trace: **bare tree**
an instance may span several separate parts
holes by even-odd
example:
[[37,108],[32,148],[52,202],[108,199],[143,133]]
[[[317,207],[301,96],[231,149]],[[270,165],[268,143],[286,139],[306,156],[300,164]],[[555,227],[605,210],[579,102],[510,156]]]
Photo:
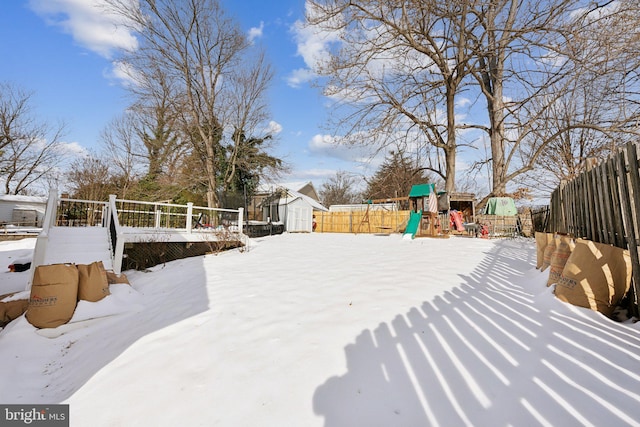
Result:
[[44,180],[54,172],[65,156],[61,141],[65,125],[52,126],[34,116],[32,102],[32,94],[27,92],[9,83],[0,83],[0,180],[3,184],[5,194],[19,194],[29,191],[30,187],[39,181]]
[[360,202],[361,198],[355,187],[359,179],[345,171],[337,171],[335,175],[329,178],[320,188],[319,195],[324,206],[327,206],[343,204],[350,204]]
[[[546,109],[540,118],[540,126],[533,131],[534,140],[549,141],[545,149],[539,155],[532,171],[514,180],[536,189],[543,194],[549,193],[563,181],[574,179],[591,164],[611,153],[624,138],[624,134],[604,132],[597,126],[607,121],[605,117],[612,106],[607,97],[606,88],[597,88],[584,81],[577,81],[575,86],[571,91],[567,91]],[[575,125],[581,122],[585,125]]]
[[447,191],[455,191],[456,156],[459,144],[456,138],[456,97],[461,90],[469,65],[466,18],[472,12],[470,2],[430,0],[396,2],[388,0],[360,1],[336,0],[313,0],[308,3],[307,21],[310,26],[339,35],[341,43],[332,53],[331,59],[318,65],[317,72],[329,78],[325,86],[325,94],[339,100],[338,105],[345,107],[338,112],[347,112],[336,121],[339,130],[345,133],[344,143],[363,142],[386,147],[390,145],[404,146],[403,151],[422,152],[425,167],[440,175]]
[[135,71],[144,69],[145,64],[153,63],[163,74],[173,94],[174,111],[180,113],[182,136],[191,146],[203,164],[204,174],[207,179],[207,201],[209,206],[218,206],[217,191],[221,173],[221,160],[225,155],[222,141],[228,125],[229,113],[228,96],[234,75],[238,72],[243,56],[251,46],[245,36],[234,22],[226,16],[217,0],[190,0],[183,2],[167,0],[142,0],[134,4],[127,0],[107,0],[109,12],[124,16],[139,36],[140,48],[126,59]]
[[85,200],[107,201],[109,194],[113,194],[116,189],[109,162],[95,155],[89,155],[82,158],[75,160],[71,165],[67,174],[67,180],[72,197]]
[[[478,158],[477,165],[490,167],[491,195],[506,195],[508,183],[533,170],[542,155],[562,138],[581,129],[603,140],[617,134],[637,132],[638,80],[637,37],[639,6],[630,0],[596,2],[568,0],[494,0],[406,1],[378,0],[365,2],[341,0],[313,0],[306,19],[313,27],[332,32],[339,41],[333,49],[331,59],[316,66],[320,74],[329,77],[324,90],[329,96],[339,97],[345,108],[336,121],[351,139],[382,135],[381,144],[388,144],[398,137],[442,150],[446,172],[435,166],[440,157],[439,150],[428,166],[446,180],[445,189],[452,192],[456,153],[461,144],[457,136],[461,129],[479,130],[485,133],[491,150],[487,158]],[[602,75],[608,78],[608,114],[581,114],[554,120],[555,107],[577,87],[577,78],[584,84],[589,73],[602,85]],[[462,93],[475,104],[462,124],[456,116],[461,113],[456,101]],[[606,92],[593,90],[588,101],[592,102]],[[539,131],[549,128],[548,120],[553,120],[555,132]]]
[[127,198],[131,189],[137,182],[141,173],[141,166],[148,162],[148,157],[140,143],[139,139],[137,138],[136,123],[132,115],[127,113],[111,121],[101,133],[101,139],[107,154],[111,160],[115,175],[120,176],[121,185],[118,189],[118,195],[122,198]]
[[229,105],[228,125],[234,129],[226,151],[223,171],[224,191],[240,191],[239,182],[245,189],[248,185],[250,192],[257,186],[260,175],[266,170],[272,177],[278,175],[285,167],[281,160],[269,155],[266,151],[274,137],[273,132],[268,128],[264,128],[269,116],[266,101],[266,93],[273,76],[272,70],[261,52],[255,57],[245,57],[243,64],[231,78],[227,101]]
[[[603,52],[601,38],[607,22],[618,21],[620,13],[628,17],[630,2],[577,2],[570,0],[536,1],[526,2],[504,0],[496,2],[484,2],[476,11],[479,32],[474,33],[474,42],[470,47],[474,53],[475,60],[472,71],[484,97],[489,123],[485,130],[490,141],[491,151],[492,190],[488,196],[506,194],[508,183],[533,170],[542,155],[567,143],[567,137],[575,138],[576,134],[581,132],[590,138],[599,133],[603,136],[636,131],[628,127],[629,119],[617,114],[616,101],[596,86],[604,82],[591,71],[602,66]],[[606,108],[599,115],[593,111],[557,108],[570,98],[587,108],[591,104]],[[586,84],[591,90],[576,97],[575,87]],[[605,6],[614,3],[615,9],[605,11]],[[600,96],[604,94],[607,99],[608,109]],[[612,68],[604,74],[610,80]]]

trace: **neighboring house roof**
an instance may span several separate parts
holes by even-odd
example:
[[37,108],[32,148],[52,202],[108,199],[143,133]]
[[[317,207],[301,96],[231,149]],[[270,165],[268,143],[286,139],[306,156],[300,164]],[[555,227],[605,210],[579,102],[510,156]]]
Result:
[[390,202],[392,203],[379,203],[371,204],[373,203],[363,204],[350,204],[332,205],[328,208],[330,212],[360,212],[368,210],[371,211],[381,210],[392,211],[397,211],[397,204]]
[[16,195],[0,195],[0,201],[7,202],[11,202],[34,203],[42,203],[47,204],[47,198],[45,197],[30,196]]
[[300,181],[301,182],[277,183],[264,183],[260,184],[256,190],[256,194],[266,194],[275,192],[278,188],[282,188],[294,191],[301,194],[305,195],[319,202],[319,197],[314,187],[312,182],[308,182]]
[[312,206],[313,210],[326,211],[330,211],[317,201],[310,197],[299,192],[288,189],[287,192],[287,197],[279,199],[279,204],[284,205],[289,204],[298,199],[302,199]]
[[320,201],[320,198],[317,193],[312,183],[313,182],[309,182],[297,189],[298,192],[307,196],[317,201]]

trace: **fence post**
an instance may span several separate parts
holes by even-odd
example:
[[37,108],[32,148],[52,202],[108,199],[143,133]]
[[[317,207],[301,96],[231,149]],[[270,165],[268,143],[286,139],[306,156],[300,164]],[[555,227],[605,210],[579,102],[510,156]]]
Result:
[[[631,189],[633,196],[633,208],[636,213],[635,222],[635,228],[637,232],[640,232],[640,166],[638,160],[638,152],[637,147],[633,142],[628,142],[626,147],[627,153],[627,158],[629,166],[629,174],[631,182]],[[640,316],[640,282],[634,279],[633,288],[635,300],[632,306],[632,314],[636,317]],[[634,266],[639,269],[640,266],[637,262]],[[639,241],[634,242],[634,244],[638,245]]]
[[111,242],[116,245],[113,249],[113,257],[112,261],[113,267],[113,271],[117,274],[121,273],[123,256],[124,256],[124,237],[121,230],[118,216],[116,200],[116,195],[110,195],[109,198],[110,221],[112,221],[113,229],[112,239],[115,235],[115,242]]
[[243,231],[244,214],[244,210],[241,206],[239,209],[238,207],[238,230],[241,235]]
[[193,203],[188,201],[187,206],[186,229],[188,234],[191,234],[192,230],[192,223],[193,207]]
[[30,276],[25,290],[30,290],[32,283],[36,267],[44,262],[45,257],[48,245],[48,236],[50,228],[54,226],[57,218],[57,208],[58,202],[57,189],[50,189],[49,192],[45,214],[42,226],[42,230],[36,238],[36,244],[31,265],[29,272]]
[[[631,303],[632,315],[636,316],[638,315],[640,283],[640,258],[638,248],[638,242],[636,239],[637,231],[633,219],[633,207],[631,199],[631,195],[634,191],[632,173],[638,174],[637,163],[637,156],[635,162],[630,158],[637,153],[628,149],[627,156],[630,167],[627,172],[624,151],[620,151],[618,155],[618,168],[620,172],[620,187],[623,215],[626,243],[631,258],[632,272],[632,291],[634,299]],[[629,175],[631,186],[627,177]],[[636,166],[634,171],[631,166]],[[635,193],[634,198],[639,197]]]

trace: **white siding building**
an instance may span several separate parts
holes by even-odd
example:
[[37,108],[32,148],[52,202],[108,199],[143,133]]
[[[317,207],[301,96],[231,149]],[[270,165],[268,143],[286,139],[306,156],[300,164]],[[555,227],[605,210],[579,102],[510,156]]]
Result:
[[15,195],[0,195],[0,227],[11,225],[27,227],[41,227],[43,218],[46,210],[47,199],[42,197],[25,196]]
[[[252,217],[266,222],[270,221],[283,224],[286,232],[313,232],[313,211],[329,211],[319,202],[317,193],[311,182],[305,183],[271,184],[261,185],[248,210],[255,212]],[[255,215],[256,210],[260,215]]]
[[279,199],[278,207],[279,221],[285,224],[285,231],[290,232],[312,232],[313,220],[313,211],[328,211],[328,209],[315,200],[310,197],[295,191],[287,189],[286,196]]

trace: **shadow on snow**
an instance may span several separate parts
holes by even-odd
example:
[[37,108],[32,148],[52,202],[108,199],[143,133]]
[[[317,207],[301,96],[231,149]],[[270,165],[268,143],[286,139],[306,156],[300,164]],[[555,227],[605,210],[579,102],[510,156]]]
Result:
[[313,405],[315,412],[325,418],[325,425],[330,427],[364,425],[368,426],[535,425],[637,425],[637,413],[640,401],[640,336],[635,328],[604,319],[597,313],[567,305],[555,299],[548,288],[543,289],[525,276],[538,277],[541,273],[532,269],[526,251],[512,241],[499,242],[473,273],[462,277],[462,285],[395,318],[389,323],[382,323],[374,330],[364,330],[345,349],[348,370],[346,374],[330,378],[315,390]]

